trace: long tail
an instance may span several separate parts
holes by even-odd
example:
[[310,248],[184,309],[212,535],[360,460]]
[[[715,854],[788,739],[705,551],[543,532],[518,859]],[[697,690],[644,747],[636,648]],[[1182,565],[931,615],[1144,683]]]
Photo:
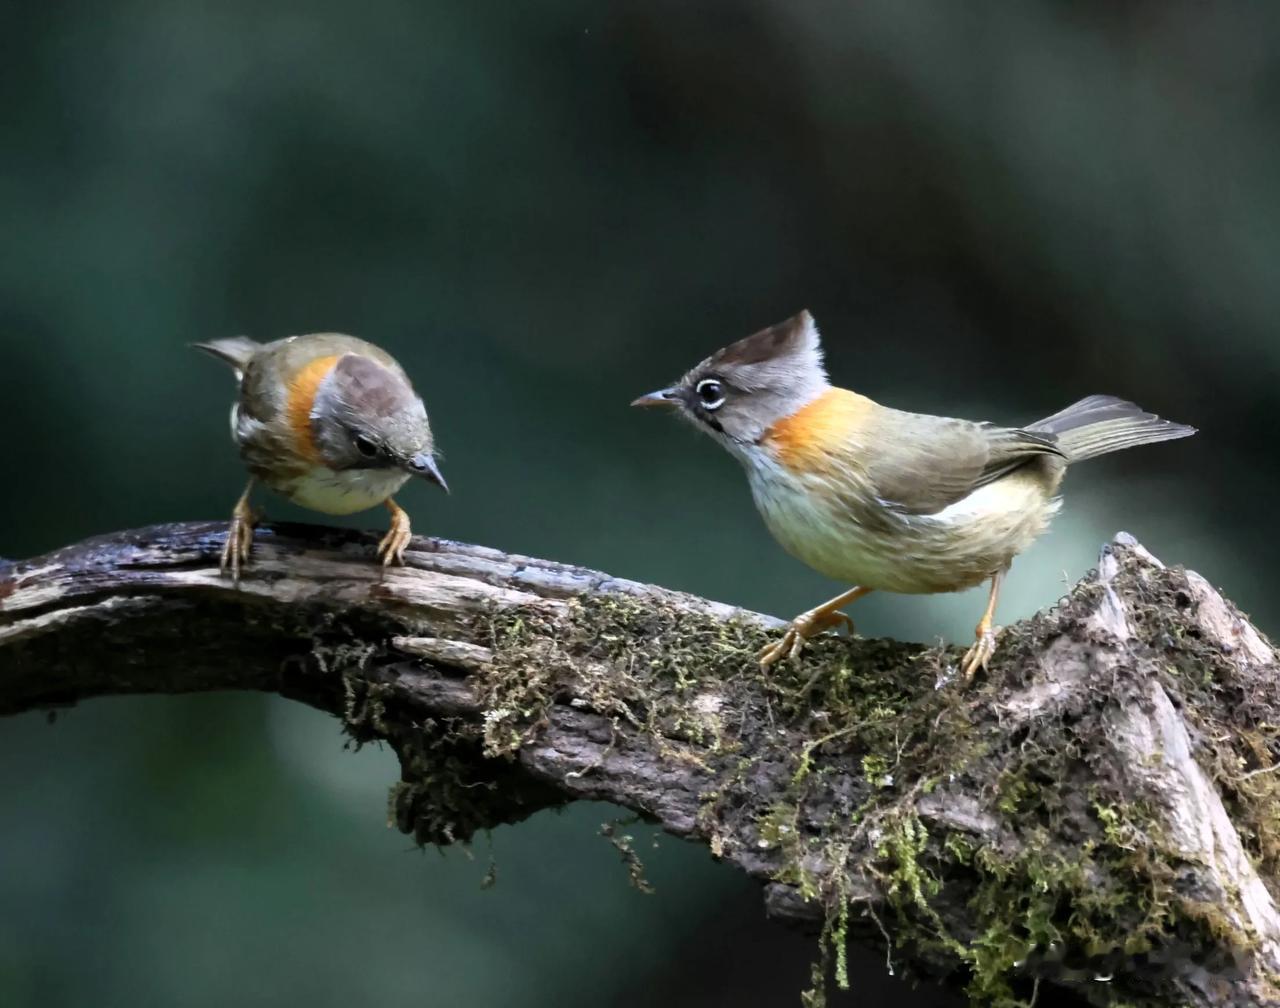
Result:
[[1165,420],[1143,410],[1135,404],[1112,396],[1096,395],[1081,400],[1027,427],[1029,431],[1051,435],[1071,463],[1131,447],[1186,437],[1196,433],[1195,428]]
[[247,336],[237,336],[212,341],[190,344],[195,348],[210,354],[226,362],[235,370],[238,381],[241,377],[250,359],[261,345]]

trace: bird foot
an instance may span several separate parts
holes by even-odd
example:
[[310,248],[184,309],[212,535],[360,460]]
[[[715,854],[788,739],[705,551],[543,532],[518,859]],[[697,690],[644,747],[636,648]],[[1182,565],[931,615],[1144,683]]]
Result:
[[234,586],[238,587],[242,567],[248,564],[253,540],[253,531],[257,518],[252,508],[243,498],[235,507],[221,555],[219,567],[220,575],[230,570]]
[[794,660],[798,658],[807,640],[828,629],[846,626],[850,634],[854,633],[854,623],[851,617],[839,610],[824,610],[820,608],[804,613],[792,620],[780,639],[762,649],[759,655],[759,660],[762,671],[766,671],[784,656]]
[[384,567],[404,564],[404,553],[412,538],[410,519],[406,512],[388,500],[387,504],[391,514],[391,524],[389,530],[380,541],[377,550],[377,555],[381,560]]
[[997,643],[997,636],[1003,631],[1002,627],[988,628],[979,630],[975,641],[965,654],[961,662],[961,673],[966,684],[972,681],[975,674],[980,670],[985,671],[995,651]]

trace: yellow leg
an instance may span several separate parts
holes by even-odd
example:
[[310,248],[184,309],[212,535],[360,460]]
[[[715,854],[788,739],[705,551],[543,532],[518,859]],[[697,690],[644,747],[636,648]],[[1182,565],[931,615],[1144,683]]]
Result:
[[230,569],[234,585],[239,585],[241,568],[249,562],[255,519],[249,500],[255,480],[251,477],[245,489],[233,509],[233,514],[220,560],[220,574]]
[[848,615],[840,611],[842,607],[871,592],[871,588],[855,587],[813,609],[799,615],[790,624],[781,639],[763,649],[759,657],[762,670],[766,670],[784,656],[794,659],[798,657],[806,641],[824,630],[844,624],[853,630],[853,621]]
[[979,669],[985,670],[995,650],[996,644],[996,629],[992,626],[1001,584],[1007,568],[993,574],[991,578],[988,602],[982,617],[975,629],[975,642],[966,653],[961,664],[962,673],[966,682],[970,681]]
[[411,526],[408,514],[389,497],[384,503],[391,515],[391,522],[389,530],[379,543],[377,554],[381,559],[384,567],[393,564],[404,565],[404,552],[411,540]]

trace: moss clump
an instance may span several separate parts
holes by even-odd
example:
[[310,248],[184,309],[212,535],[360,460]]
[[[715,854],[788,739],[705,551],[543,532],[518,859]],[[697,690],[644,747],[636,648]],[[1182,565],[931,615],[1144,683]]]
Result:
[[564,702],[602,714],[637,730],[691,759],[719,758],[729,754],[737,743],[726,730],[725,687],[741,677],[766,637],[758,625],[744,619],[719,620],[647,598],[601,595],[571,599],[565,612],[550,613],[534,608],[503,612],[491,618],[486,637],[495,655],[492,667],[476,677],[485,707],[485,752],[492,757],[516,752],[536,732],[553,703]]
[[643,863],[634,847],[634,836],[621,832],[621,829],[638,821],[635,817],[603,823],[600,828],[600,835],[606,838],[618,853],[627,869],[629,879],[632,886],[639,891],[646,894],[652,894],[656,891],[646,878]]
[[518,821],[540,808],[564,803],[564,796],[515,772],[509,762],[483,760],[483,732],[466,716],[422,717],[412,705],[407,705],[392,684],[370,671],[383,656],[381,649],[371,645],[352,646],[341,642],[350,637],[368,640],[375,632],[357,632],[331,621],[313,632],[310,659],[323,677],[341,682],[340,710],[347,733],[357,747],[373,740],[388,742],[399,757],[402,778],[389,789],[387,823],[414,837],[419,844],[444,845],[470,841],[476,832],[504,822]]
[[487,828],[494,823],[491,804],[483,799],[495,789],[494,782],[474,779],[474,756],[461,744],[466,735],[459,725],[433,719],[418,726],[419,738],[396,747],[401,759],[402,779],[392,786],[388,798],[388,823],[413,836],[418,843],[442,845],[469,839],[478,830]]
[[[1092,645],[1097,631],[1089,622],[1105,588],[1085,582],[1054,611],[1021,624],[1004,637],[990,676],[972,688],[938,687],[955,654],[941,650],[921,650],[909,664],[898,650],[888,670],[880,661],[880,642],[826,640],[813,649],[824,670],[783,694],[787,725],[810,737],[795,749],[790,780],[759,819],[760,835],[782,858],[776,875],[827,906],[824,965],[833,961],[838,982],[850,893],[882,898],[869,930],[926,973],[964,972],[972,1004],[1010,1008],[1031,1003],[1043,978],[1088,989],[1095,1001],[1111,993],[1095,980],[1123,970],[1132,979],[1135,963],[1146,978],[1127,993],[1129,1004],[1167,1004],[1179,971],[1232,969],[1256,941],[1228,910],[1187,890],[1187,880],[1199,866],[1189,865],[1163,831],[1165,815],[1137,769],[1114,766],[1105,743],[1117,707],[1145,701],[1144,676],[1081,668],[1081,680],[1031,718],[1012,715],[1010,701],[1032,684],[1039,657],[1064,636]],[[1273,766],[1280,685],[1264,671],[1245,685],[1228,673],[1221,650],[1210,644],[1170,672],[1167,687],[1196,711],[1206,765],[1238,768],[1226,787],[1253,854],[1268,871],[1274,864],[1280,772],[1240,779],[1239,766]],[[1149,618],[1176,611],[1181,571],[1159,571],[1143,583],[1114,585],[1125,599],[1144,599]],[[921,818],[933,793],[944,807],[951,795],[984,797],[971,814],[984,822],[968,832]],[[1151,663],[1150,628],[1143,627],[1121,664],[1143,670]],[[1172,650],[1183,656],[1190,623],[1174,617],[1165,628]],[[806,1004],[821,1004],[820,985],[806,995]],[[1213,961],[1189,962],[1197,953]]]

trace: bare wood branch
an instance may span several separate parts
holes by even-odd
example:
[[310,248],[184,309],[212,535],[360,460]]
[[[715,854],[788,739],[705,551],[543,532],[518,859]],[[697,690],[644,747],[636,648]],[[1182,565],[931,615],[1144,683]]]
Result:
[[106,694],[245,689],[276,692],[338,715],[357,740],[387,740],[403,767],[389,804],[393,822],[423,842],[447,843],[580,797],[610,801],[634,810],[764,882],[771,912],[824,932],[836,952],[846,937],[884,945],[896,967],[968,987],[976,1004],[1013,1004],[1043,984],[1067,988],[1092,1004],[1280,1005],[1280,920],[1275,897],[1280,834],[1280,672],[1272,645],[1196,573],[1166,568],[1127,536],[1116,538],[1093,573],[1054,609],[1008,629],[986,682],[966,691],[952,681],[956,651],[876,640],[822,640],[802,664],[762,678],[751,657],[778,621],[712,602],[566,565],[438,540],[415,540],[405,568],[382,573],[370,560],[373,542],[360,534],[290,525],[259,529],[251,572],[237,591],[215,572],[224,526],[185,523],[105,536],[0,570],[0,714],[51,708]]

